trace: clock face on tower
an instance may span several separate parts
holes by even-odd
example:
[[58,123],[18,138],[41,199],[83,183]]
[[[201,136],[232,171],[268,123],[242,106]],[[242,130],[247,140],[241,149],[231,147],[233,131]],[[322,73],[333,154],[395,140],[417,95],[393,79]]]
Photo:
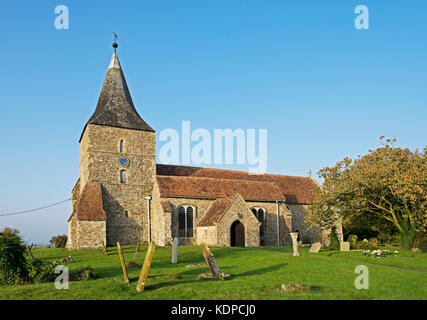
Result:
[[129,160],[125,157],[120,157],[119,160],[119,162],[122,167],[126,167],[129,166]]

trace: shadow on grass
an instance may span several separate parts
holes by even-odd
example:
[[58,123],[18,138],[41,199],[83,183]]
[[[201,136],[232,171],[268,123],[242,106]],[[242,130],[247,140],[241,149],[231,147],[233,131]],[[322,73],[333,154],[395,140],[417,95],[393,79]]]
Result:
[[232,275],[231,274],[230,279],[236,278],[234,277],[253,276],[263,274],[276,271],[277,270],[288,265],[287,263],[282,263],[284,264],[279,264],[263,268],[252,270],[246,272],[240,273],[234,274],[236,275]]
[[149,284],[143,289],[146,291],[156,290],[159,289],[173,286],[183,284],[188,284],[198,282],[200,282],[200,280],[195,280],[193,281],[189,280],[181,281],[177,280],[179,281],[171,281],[154,284]]

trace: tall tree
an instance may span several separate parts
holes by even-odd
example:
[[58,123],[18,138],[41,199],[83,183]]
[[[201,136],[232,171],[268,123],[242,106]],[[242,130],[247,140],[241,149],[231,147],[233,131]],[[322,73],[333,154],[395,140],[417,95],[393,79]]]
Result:
[[306,221],[313,225],[317,224],[326,228],[331,227],[334,222],[341,215],[352,215],[356,218],[360,217],[363,221],[378,225],[383,221],[392,223],[401,234],[401,244],[404,249],[413,248],[416,237],[426,233],[427,227],[427,156],[427,147],[421,153],[417,150],[413,152],[406,148],[394,147],[395,140],[387,139],[385,143],[383,141],[384,137],[379,137],[383,147],[368,151],[369,153],[354,160],[346,158],[339,162],[335,166],[324,168],[317,173],[324,179],[322,188],[317,192],[315,202],[308,210]]

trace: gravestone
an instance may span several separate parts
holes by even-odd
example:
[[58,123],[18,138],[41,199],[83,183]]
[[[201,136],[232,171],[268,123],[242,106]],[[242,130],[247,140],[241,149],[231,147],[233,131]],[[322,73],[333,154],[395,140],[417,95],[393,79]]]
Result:
[[121,246],[119,242],[117,242],[118,253],[119,255],[122,268],[124,279],[125,282],[128,283],[129,283],[129,281],[126,268],[124,257],[123,255]]
[[143,291],[145,287],[152,261],[155,250],[156,247],[154,242],[151,242],[149,245],[144,261],[144,262],[138,281],[136,289],[139,292]]
[[317,243],[313,243],[309,251],[309,253],[318,253],[320,250],[322,246],[320,242],[315,242]]
[[292,239],[293,247],[293,256],[299,256],[298,247],[298,241],[297,241],[299,233],[293,232],[290,233]]
[[209,267],[211,274],[206,276],[210,277],[211,275],[212,277],[220,280],[224,280],[224,278],[225,274],[221,272],[217,264],[214,256],[210,249],[207,246],[205,242],[202,242],[201,245],[202,249],[202,253]]
[[340,242],[340,251],[350,251],[350,242]]
[[178,247],[179,243],[178,238],[175,237],[173,241],[172,248],[172,252],[171,263],[176,264],[178,261]]

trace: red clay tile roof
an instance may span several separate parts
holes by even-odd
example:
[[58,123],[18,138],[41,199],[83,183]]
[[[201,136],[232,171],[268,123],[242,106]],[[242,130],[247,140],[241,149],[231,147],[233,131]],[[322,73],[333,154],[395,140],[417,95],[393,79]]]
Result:
[[198,227],[201,227],[214,226],[216,222],[220,219],[225,210],[229,207],[232,201],[230,198],[221,198],[216,200],[211,203],[202,219],[198,222]]
[[319,187],[315,181],[310,177],[301,177],[271,174],[249,174],[248,172],[228,170],[210,168],[206,168],[182,166],[157,164],[157,175],[162,176],[200,177],[222,179],[245,180],[252,181],[275,182],[280,189],[282,193],[286,198],[286,202],[292,204],[309,204],[313,202],[314,198],[314,190],[318,189]]
[[106,221],[106,216],[105,212],[103,209],[102,195],[101,184],[94,182],[87,182],[84,188],[77,205],[77,219],[81,221]]
[[159,176],[158,174],[157,179],[161,197],[177,197],[200,198],[205,198],[214,199],[233,196],[239,192],[245,200],[273,201],[285,199],[277,184],[270,182],[212,178],[198,177],[172,176]]

